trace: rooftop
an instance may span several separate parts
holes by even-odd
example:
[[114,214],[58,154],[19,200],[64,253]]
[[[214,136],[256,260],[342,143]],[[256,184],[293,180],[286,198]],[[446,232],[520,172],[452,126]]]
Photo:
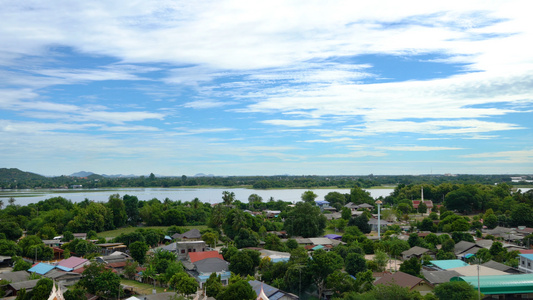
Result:
[[456,259],[454,260],[433,260],[429,262],[434,265],[436,267],[445,270],[460,267],[468,266],[469,264],[461,260]]
[[[486,295],[497,294],[522,294],[533,293],[533,274],[507,275],[487,276],[480,276],[479,279],[480,283],[479,285],[481,293]],[[463,276],[461,277],[454,277],[449,281],[465,281],[471,284],[477,289],[478,285],[478,276]]]

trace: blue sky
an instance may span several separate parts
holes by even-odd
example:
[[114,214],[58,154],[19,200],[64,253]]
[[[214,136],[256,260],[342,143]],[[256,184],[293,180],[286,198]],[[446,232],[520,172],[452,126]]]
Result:
[[193,175],[197,173],[232,175],[443,174],[531,174],[533,170],[533,53],[533,22],[530,1],[401,1],[224,1],[3,1],[0,19],[0,167],[17,168],[46,175],[70,174],[82,170],[103,174],[128,174]]

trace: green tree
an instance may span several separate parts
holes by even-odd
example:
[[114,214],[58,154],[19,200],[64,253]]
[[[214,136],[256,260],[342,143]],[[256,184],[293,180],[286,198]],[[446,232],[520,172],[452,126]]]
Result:
[[231,257],[230,265],[229,266],[229,270],[234,273],[242,276],[253,275],[255,272],[255,268],[259,266],[260,262],[260,252],[253,250],[245,249],[240,251],[239,251]]
[[[434,290],[434,294],[441,300],[473,300],[478,299],[478,293],[473,286],[468,283],[464,281],[450,281],[452,282],[447,282],[437,285]],[[480,296],[483,298],[483,295]]]
[[384,271],[386,266],[389,261],[389,257],[388,256],[385,252],[378,250],[374,252],[376,253],[375,254],[373,260],[376,264],[381,272]]
[[109,201],[108,199],[107,206],[109,207],[112,212],[113,218],[113,224],[116,229],[125,225],[128,219],[128,217],[126,211],[126,207],[124,201],[120,198],[119,194],[114,194],[110,196],[109,197]]
[[223,191],[222,194],[223,195],[222,197],[223,203],[227,206],[231,205],[235,199],[235,195],[234,192]]
[[139,221],[140,220],[139,213],[139,201],[137,197],[136,196],[124,195],[123,200],[127,217],[127,220],[128,224],[132,225],[136,225]]
[[306,202],[298,202],[294,209],[289,212],[284,224],[285,229],[289,235],[295,236],[310,237],[318,236],[322,234],[326,226],[326,217],[321,213],[319,208]]
[[411,257],[410,259],[403,262],[400,266],[399,270],[402,272],[415,276],[420,276],[420,272],[422,266],[419,259],[415,257]]
[[313,252],[312,259],[308,260],[307,268],[311,274],[313,281],[317,287],[318,291],[318,295],[321,297],[326,287],[326,278],[336,270],[340,270],[343,265],[343,260],[337,253],[332,251],[328,252],[320,249]]
[[348,274],[355,276],[357,273],[366,271],[367,270],[367,266],[366,261],[363,255],[358,253],[351,253],[346,256],[345,262],[345,269]]
[[193,278],[189,276],[184,272],[181,272],[176,274],[170,279],[169,284],[171,286],[176,289],[176,291],[180,294],[184,296],[192,294],[196,292],[198,288],[198,282]]
[[0,255],[7,256],[12,256],[21,255],[22,253],[22,248],[13,241],[9,240],[2,239],[1,241],[0,239]]
[[18,223],[14,222],[7,222],[4,221],[0,222],[0,233],[6,234],[5,235],[5,237],[10,240],[16,240],[20,238],[22,236],[23,232]]
[[64,296],[65,300],[87,300],[87,298],[83,289],[75,288],[73,289],[68,289],[68,290],[64,292]]
[[338,297],[342,296],[343,294],[351,291],[355,289],[356,285],[356,279],[352,278],[348,273],[343,272],[339,270],[335,270],[332,274],[328,275],[326,282],[327,282],[326,287],[331,290],[334,291],[334,295]]
[[97,263],[93,263],[87,266],[86,266],[82,274],[84,276],[79,280],[79,285],[87,290],[89,293],[97,295],[103,298],[112,298],[117,297],[121,293],[120,284],[120,276],[107,269],[106,269],[105,265]]
[[319,196],[312,191],[310,190],[307,191],[303,192],[301,196],[301,200],[308,203],[314,204],[315,199]]
[[417,209],[418,213],[423,214],[425,214],[427,211],[427,206],[422,200],[419,204]]
[[212,297],[216,299],[218,295],[222,292],[223,288],[223,286],[221,282],[221,275],[217,275],[216,273],[212,273],[208,279],[207,280],[205,286],[206,293],[208,297]]
[[341,215],[342,219],[347,220],[347,221],[350,220],[350,219],[352,215],[351,209],[346,207],[342,207],[342,210]]
[[224,289],[217,300],[237,300],[235,299],[244,300],[256,300],[257,295],[248,282],[244,280],[239,280],[236,282],[232,283]]
[[213,248],[215,248],[218,240],[218,235],[214,232],[209,231],[209,232],[204,233],[201,237],[203,241],[204,241]]
[[148,245],[145,242],[141,241],[137,241],[130,244],[129,248],[131,255],[135,261],[137,261],[140,265],[144,264],[146,256],[146,253],[149,249]]
[[259,240],[255,232],[254,233],[251,229],[245,228],[240,228],[238,232],[238,234],[235,238],[235,244],[240,250],[240,248],[251,247],[257,247],[259,244]]

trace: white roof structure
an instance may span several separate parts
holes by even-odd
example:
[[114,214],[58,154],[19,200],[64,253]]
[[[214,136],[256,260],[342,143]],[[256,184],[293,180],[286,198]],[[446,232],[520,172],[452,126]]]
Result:
[[[478,265],[468,265],[468,266],[453,268],[447,270],[451,270],[455,271],[463,276],[477,276],[478,274]],[[501,275],[509,275],[508,273],[488,267],[481,265],[480,264],[479,274],[480,276]]]
[[53,287],[50,295],[48,299],[49,300],[65,300],[65,299],[61,290],[60,285],[56,290],[56,285],[54,281],[53,283]]

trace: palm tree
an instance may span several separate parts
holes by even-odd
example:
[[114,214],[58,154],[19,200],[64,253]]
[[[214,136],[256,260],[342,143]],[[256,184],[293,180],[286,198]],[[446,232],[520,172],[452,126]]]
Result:
[[223,191],[222,194],[223,194],[222,198],[225,205],[227,206],[231,205],[234,200],[235,200],[235,196],[234,192]]
[[3,208],[4,204],[3,200],[1,198],[0,200],[0,210]]
[[197,197],[195,198],[191,201],[192,205],[192,206],[194,209],[198,209],[199,205],[200,207],[201,202]]

